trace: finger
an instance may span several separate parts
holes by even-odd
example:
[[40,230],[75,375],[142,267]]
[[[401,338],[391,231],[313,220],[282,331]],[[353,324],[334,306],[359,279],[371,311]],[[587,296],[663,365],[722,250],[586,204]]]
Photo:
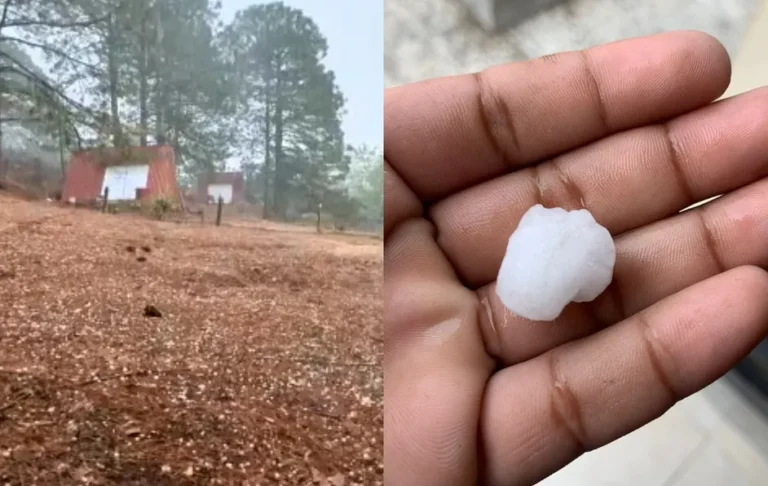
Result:
[[486,485],[532,484],[565,465],[583,452],[606,444],[658,417],[678,400],[708,385],[749,353],[765,335],[768,325],[768,273],[756,267],[740,267],[700,283],[673,296],[619,324],[583,340],[567,344],[535,359],[506,369],[494,375],[486,389],[481,425],[485,458]]
[[553,324],[535,323],[516,316],[504,308],[496,295],[494,284],[489,285],[477,291],[481,300],[487,303],[489,312],[481,314],[481,326],[488,351],[506,364],[522,362],[569,341],[584,337],[618,322],[683,289],[724,271],[745,265],[768,266],[768,180],[764,179],[705,205],[623,235],[616,239],[617,257],[613,280],[608,290],[592,303],[570,305]]
[[535,203],[570,208],[585,207],[613,234],[618,234],[676,213],[694,202],[741,187],[768,174],[768,89],[763,88],[732,99],[725,100],[680,117],[664,125],[640,128],[612,136],[549,162],[486,182],[443,200],[432,208],[430,214],[439,231],[439,243],[463,280],[470,286],[482,286],[495,279],[509,237],[523,213]]
[[478,443],[477,432],[482,392],[492,370],[493,363],[486,353],[477,325],[477,303],[474,293],[461,286],[433,239],[433,228],[425,220],[411,219],[398,226],[389,236],[385,252],[384,316],[385,429],[384,453],[387,485],[406,485],[415,484],[431,486],[476,484],[478,466],[476,452]]
[[707,104],[721,95],[729,84],[730,64],[727,53],[719,42],[706,34],[694,32],[675,32],[614,43],[580,52],[570,52],[522,63],[503,65],[477,74],[446,78],[390,89],[385,92],[385,154],[388,161],[421,199],[431,201],[499,175],[509,170],[574,148],[616,132],[669,118]]
[[405,184],[399,176],[389,164],[385,160],[384,169],[384,235],[387,236],[398,223],[407,219],[421,216],[423,211],[421,204],[414,194]]

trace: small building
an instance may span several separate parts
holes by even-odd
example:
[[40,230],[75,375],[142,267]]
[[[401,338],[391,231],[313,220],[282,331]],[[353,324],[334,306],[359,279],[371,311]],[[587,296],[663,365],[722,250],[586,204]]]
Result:
[[103,196],[105,189],[109,188],[108,200],[118,202],[133,201],[150,202],[156,199],[163,198],[175,203],[180,201],[180,191],[178,185],[174,150],[169,145],[121,148],[101,148],[79,151],[72,154],[62,192],[62,200],[70,202],[93,202]]
[[203,174],[198,181],[198,200],[202,201],[217,202],[220,196],[225,204],[231,204],[240,203],[245,200],[245,184],[244,175],[242,171],[236,172],[224,172]]

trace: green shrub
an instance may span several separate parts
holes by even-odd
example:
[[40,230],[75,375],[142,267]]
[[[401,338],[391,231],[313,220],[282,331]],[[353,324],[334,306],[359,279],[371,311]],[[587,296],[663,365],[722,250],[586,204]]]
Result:
[[165,215],[172,209],[172,202],[165,198],[159,198],[154,200],[152,207],[152,211],[154,216],[158,219],[164,219]]

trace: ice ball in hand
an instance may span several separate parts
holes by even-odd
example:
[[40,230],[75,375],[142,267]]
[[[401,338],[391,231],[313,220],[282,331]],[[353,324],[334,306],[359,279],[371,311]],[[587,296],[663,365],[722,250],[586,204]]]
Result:
[[496,291],[503,305],[512,312],[524,318],[536,321],[551,321],[557,318],[569,302],[588,302],[597,298],[611,283],[616,256],[614,242],[608,230],[597,223],[591,213],[585,209],[570,211],[560,208],[547,208],[536,204],[525,213],[508,241],[506,252],[498,274]]

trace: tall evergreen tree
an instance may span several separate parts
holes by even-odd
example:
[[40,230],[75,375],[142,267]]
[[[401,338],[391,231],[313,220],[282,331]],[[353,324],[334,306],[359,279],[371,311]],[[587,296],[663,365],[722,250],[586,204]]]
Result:
[[286,217],[291,197],[301,197],[305,203],[320,199],[319,186],[330,187],[337,173],[344,173],[343,138],[340,123],[344,101],[331,72],[322,63],[327,53],[327,42],[313,21],[298,10],[279,2],[256,5],[238,13],[234,21],[226,30],[224,35],[240,96],[236,114],[244,123],[259,127],[258,132],[249,134],[251,145],[259,143],[262,148],[263,159],[261,170],[265,216]]
[[[0,0],[0,143],[4,125],[23,118],[57,142],[61,153],[74,146],[145,145],[162,142],[174,146],[185,175],[190,177],[224,168],[239,158],[246,175],[249,198],[263,202],[265,215],[286,218],[293,212],[314,212],[321,204],[338,213],[360,212],[368,219],[380,209],[376,204],[375,171],[369,163],[366,177],[348,176],[350,165],[359,173],[358,159],[369,157],[346,149],[341,124],[345,101],[333,73],[324,63],[329,45],[316,24],[300,10],[278,2],[253,5],[237,13],[231,23],[223,26],[219,20],[220,2],[209,0]],[[42,56],[46,65],[40,70],[27,54]],[[350,183],[367,187],[364,195]]]

